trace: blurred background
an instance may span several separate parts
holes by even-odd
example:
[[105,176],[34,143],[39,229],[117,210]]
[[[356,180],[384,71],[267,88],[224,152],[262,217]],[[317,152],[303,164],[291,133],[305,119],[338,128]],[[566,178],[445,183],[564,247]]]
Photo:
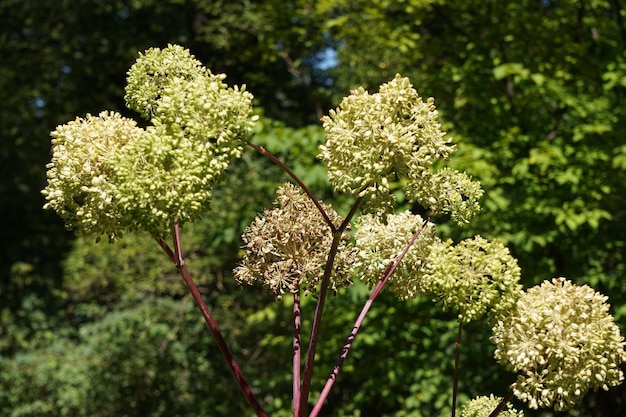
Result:
[[[398,73],[408,77],[423,97],[434,96],[444,128],[459,147],[450,164],[480,179],[485,190],[482,214],[462,230],[438,218],[440,236],[458,239],[476,234],[505,242],[520,261],[525,287],[562,275],[607,294],[619,326],[626,332],[626,239],[626,12],[622,0],[495,0],[299,0],[295,1],[183,0],[86,1],[82,0],[0,0],[0,416],[215,416],[252,415],[175,269],[150,236],[129,235],[113,245],[75,237],[54,213],[43,211],[46,163],[50,160],[50,130],[79,116],[111,109],[136,118],[124,105],[125,74],[142,50],[174,43],[185,46],[215,73],[227,73],[227,84],[247,84],[262,118],[252,139],[285,160],[327,202],[334,201],[340,213],[350,201],[334,195],[315,156],[324,136],[318,119],[354,88],[361,85],[372,91]],[[230,273],[240,254],[240,233],[261,209],[271,206],[276,187],[288,178],[264,159],[250,151],[232,165],[229,176],[215,188],[213,210],[204,220],[184,227],[183,242],[188,264],[261,402],[271,416],[290,416],[291,312],[288,300],[276,301],[260,288],[238,288]],[[425,417],[450,415],[455,328],[455,314],[437,311],[428,299],[401,303],[384,292],[369,315],[323,412],[324,416]],[[460,401],[479,395],[505,395],[516,376],[494,364],[486,323],[466,326],[461,357]],[[368,292],[358,284],[328,301],[313,392],[319,391]],[[527,416],[626,416],[626,387],[587,395],[579,409],[564,413],[525,410]],[[305,298],[305,332],[315,299]],[[399,205],[408,207],[399,193]]]

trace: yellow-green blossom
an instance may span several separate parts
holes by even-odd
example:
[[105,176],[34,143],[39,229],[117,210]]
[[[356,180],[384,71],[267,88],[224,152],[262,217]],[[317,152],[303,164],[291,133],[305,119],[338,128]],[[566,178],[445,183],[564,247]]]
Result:
[[128,70],[126,93],[125,98],[128,108],[136,111],[145,119],[151,119],[162,97],[166,95],[165,90],[169,89],[172,83],[182,84],[200,78],[211,76],[209,71],[186,49],[177,45],[169,45],[165,49],[151,48],[140,54],[134,65]]
[[483,191],[478,181],[472,180],[468,174],[447,167],[436,172],[426,171],[419,172],[415,171],[409,173],[410,180],[405,190],[409,199],[419,202],[422,206],[431,209],[437,209],[445,213],[449,213],[454,221],[461,225],[467,222],[480,212],[479,199],[483,196]]
[[428,170],[438,160],[446,160],[455,148],[445,136],[438,121],[433,98],[423,100],[407,79],[397,75],[393,80],[380,86],[379,93],[370,94],[362,88],[354,90],[342,100],[338,108],[321,119],[327,136],[319,157],[327,164],[329,179],[337,190],[365,197],[365,212],[390,213],[394,199],[389,183],[400,178],[408,178],[404,192],[413,200],[425,206],[451,212],[456,221],[465,222],[479,211],[477,201],[483,193],[477,183],[453,170],[443,170],[435,174]]
[[516,260],[502,243],[496,241],[490,242],[478,235],[473,238],[464,240],[455,245],[451,241],[443,242],[433,247],[428,264],[429,268],[423,279],[423,287],[435,301],[446,309],[452,309],[459,312],[459,320],[466,322],[479,319],[487,313],[491,322],[495,322],[507,314],[515,305],[521,294],[522,287],[519,281],[521,273]]
[[99,234],[104,233],[111,239],[121,235],[126,226],[120,222],[122,214],[117,204],[115,186],[111,182],[114,160],[128,145],[137,141],[145,133],[133,120],[125,118],[114,112],[103,112],[96,116],[88,115],[84,118],[79,118],[64,125],[59,126],[52,133],[52,160],[47,166],[48,185],[42,192],[46,197],[44,208],[54,210],[63,218],[68,229],[74,229],[81,235]]
[[[273,293],[280,297],[285,293],[295,293],[301,290],[314,292],[322,277],[327,258],[333,239],[332,231],[317,208],[309,198],[290,183],[286,183],[277,190],[277,207],[266,211],[255,219],[245,231],[242,237],[245,244],[245,252],[241,265],[234,270],[235,277],[239,282],[250,284],[258,280],[268,286]],[[351,285],[351,268],[355,254],[345,235],[339,244],[331,280],[331,288]],[[330,219],[337,228],[343,220],[330,206],[322,204]]]
[[588,390],[607,389],[620,383],[624,379],[620,366],[626,358],[624,351],[624,340],[609,311],[608,299],[587,286],[577,286],[562,277],[528,289],[517,302],[516,309],[494,326],[492,340],[496,346],[495,358],[508,369],[520,374],[512,387],[516,396],[533,408],[554,406],[557,411],[572,408]]
[[106,233],[112,241],[124,231],[143,230],[159,237],[167,234],[175,219],[180,223],[193,220],[206,211],[210,204],[212,184],[226,171],[231,159],[241,156],[245,136],[251,132],[255,119],[251,113],[252,95],[242,87],[229,88],[223,81],[224,75],[213,75],[180,46],[171,46],[162,50],[154,48],[141,55],[129,72],[126,100],[128,105],[153,123],[144,130],[135,126],[135,122],[115,114],[103,113],[97,118],[89,116],[59,127],[53,134],[53,160],[48,166],[49,186],[43,191],[49,201],[45,207],[54,209],[65,219],[68,226],[83,234]]
[[[503,398],[495,397],[491,394],[489,397],[485,396],[480,396],[474,399],[468,401],[460,408],[460,417],[488,417],[499,404]],[[506,409],[502,411],[497,415],[500,417],[523,417],[524,413],[515,409],[508,403]]]
[[[423,218],[406,211],[399,214],[391,214],[382,217],[369,214],[361,216],[356,225],[355,239],[358,252],[358,260],[355,266],[361,279],[372,288],[376,284],[387,267],[404,249],[412,237],[424,223]],[[432,223],[428,223],[408,251],[389,281],[389,289],[400,299],[411,299],[422,292],[422,284],[421,280],[426,270],[432,246],[439,241],[435,234],[435,227]]]
[[[159,94],[156,98],[149,95],[154,89],[148,86],[144,94],[154,100],[151,108],[152,126],[147,128],[147,134],[118,156],[115,166],[115,174],[119,179],[118,188],[120,197],[119,204],[129,217],[128,227],[146,230],[153,234],[161,234],[170,227],[175,216],[180,223],[193,220],[209,208],[212,184],[225,172],[231,159],[240,157],[243,146],[243,139],[251,132],[255,119],[251,114],[252,95],[243,88],[230,88],[222,82],[224,75],[213,75],[207,70],[201,72],[187,52],[174,46],[163,51],[153,50],[141,57],[131,71],[128,79],[129,89],[139,95],[140,86],[132,87],[137,83],[151,81],[157,84]],[[146,81],[138,75],[136,68],[155,67],[165,60],[173,74],[168,75],[163,68],[157,78],[150,78]],[[169,61],[178,55],[179,68]],[[191,72],[188,77],[182,76],[184,70]]]

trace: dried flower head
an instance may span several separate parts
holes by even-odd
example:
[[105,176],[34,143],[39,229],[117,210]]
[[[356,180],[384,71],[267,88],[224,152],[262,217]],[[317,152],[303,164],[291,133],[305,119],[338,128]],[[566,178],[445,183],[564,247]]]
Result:
[[494,326],[492,340],[496,346],[495,358],[508,369],[520,374],[512,388],[516,396],[533,408],[554,406],[555,410],[564,410],[575,406],[580,398],[589,390],[618,385],[624,378],[619,365],[626,359],[624,351],[624,340],[609,311],[608,299],[587,286],[577,286],[563,278],[557,278],[528,289],[520,298],[514,311]]
[[[503,398],[495,397],[491,394],[489,397],[485,396],[480,396],[474,399],[468,401],[460,408],[460,417],[488,417],[499,404]],[[519,411],[515,409],[509,404],[507,404],[507,408],[499,413],[498,416],[503,417],[523,417],[524,415],[523,411]]]
[[[384,217],[367,214],[360,217],[356,225],[355,241],[358,252],[358,260],[356,265],[360,278],[371,287],[375,285],[388,266],[405,248],[412,237],[424,223],[423,218],[406,211],[399,214],[390,214]],[[391,292],[401,299],[413,298],[422,292],[422,285],[421,280],[427,268],[427,264],[432,246],[439,240],[435,235],[435,227],[432,223],[428,223],[409,250],[390,279],[388,284]]]
[[[314,292],[322,277],[328,254],[332,244],[333,236],[331,229],[318,209],[307,196],[290,183],[286,183],[278,189],[276,203],[278,207],[266,211],[255,219],[242,236],[245,246],[245,252],[241,265],[234,270],[235,278],[241,283],[251,284],[256,281],[260,281],[269,287],[272,292],[280,297],[285,293],[295,293],[299,291]],[[354,256],[352,248],[348,241],[349,236],[345,235],[339,244],[331,280],[331,289],[351,284],[351,268]],[[335,226],[339,226],[343,220],[329,205],[321,204]]]
[[111,182],[112,166],[116,157],[128,144],[136,141],[145,133],[133,120],[125,118],[114,112],[103,112],[96,116],[88,115],[84,118],[79,118],[64,125],[59,126],[52,133],[52,160],[47,166],[48,185],[42,192],[46,197],[45,209],[53,209],[63,218],[68,229],[76,229],[78,234],[85,235],[96,233],[106,233],[111,239],[122,234],[125,225],[121,224],[121,213],[116,201],[115,187]]
[[429,262],[429,268],[423,279],[424,289],[441,305],[446,309],[452,309],[459,312],[459,320],[466,323],[470,321],[480,319],[487,313],[491,322],[495,322],[507,314],[515,305],[521,294],[522,287],[519,281],[521,273],[516,260],[502,243],[496,241],[490,242],[478,235],[473,238],[464,240],[453,246],[452,241],[443,242],[433,247]]

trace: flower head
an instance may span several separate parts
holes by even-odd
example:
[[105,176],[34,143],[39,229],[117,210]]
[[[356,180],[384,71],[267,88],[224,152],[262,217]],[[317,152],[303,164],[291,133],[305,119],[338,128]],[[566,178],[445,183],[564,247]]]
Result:
[[93,233],[105,233],[112,239],[122,234],[124,226],[121,222],[121,213],[117,204],[114,184],[110,183],[115,158],[125,147],[141,138],[145,132],[133,121],[113,112],[103,112],[96,116],[88,115],[84,118],[79,118],[64,125],[59,126],[52,133],[52,160],[47,166],[48,185],[42,192],[46,197],[47,202],[43,207],[55,210],[65,221],[67,229],[75,229],[80,235],[89,235]]
[[165,91],[170,88],[172,83],[182,84],[200,78],[210,76],[210,72],[186,49],[177,45],[169,45],[165,49],[151,48],[140,54],[138,59],[128,72],[126,92],[125,96],[127,107],[138,112],[144,118],[149,120],[154,113],[161,98],[165,96]]
[[439,208],[452,213],[454,220],[465,222],[478,211],[477,199],[483,194],[477,182],[471,182],[468,177],[449,169],[435,174],[429,170],[437,160],[446,160],[456,149],[445,136],[438,121],[433,98],[423,100],[407,79],[397,75],[394,79],[381,86],[378,93],[370,94],[362,88],[355,90],[341,102],[338,108],[321,119],[327,136],[319,157],[327,164],[329,178],[336,189],[366,198],[364,208],[366,212],[386,213],[391,211],[394,199],[389,183],[400,178],[408,178],[404,190],[408,196],[426,207]]
[[343,99],[338,108],[322,119],[327,136],[325,144],[321,148],[320,158],[328,165],[329,179],[338,190],[368,197],[372,203],[383,205],[392,198],[389,192],[389,181],[399,176],[405,176],[411,171],[423,171],[433,164],[436,159],[448,157],[454,150],[440,128],[433,100],[423,101],[408,79],[397,75],[393,80],[381,86],[378,93],[370,94],[362,88],[355,90],[348,96]]
[[[317,208],[309,198],[289,182],[278,188],[276,202],[278,207],[266,211],[255,219],[242,235],[245,246],[245,252],[241,265],[234,270],[235,278],[240,282],[250,284],[256,281],[260,281],[269,287],[271,291],[279,297],[286,293],[296,293],[302,289],[306,291],[315,291],[322,277],[327,258],[333,239],[332,231]],[[348,242],[348,236],[344,236],[339,244],[331,280],[331,287],[347,286],[352,282],[350,268],[353,261],[353,251]],[[321,204],[335,226],[339,226],[343,220],[329,205]]]
[[488,312],[490,321],[494,322],[506,315],[515,305],[521,293],[522,287],[519,283],[520,269],[516,261],[502,243],[496,241],[490,242],[478,235],[473,238],[466,239],[454,246],[451,241],[443,242],[433,248],[429,261],[429,268],[423,279],[424,289],[444,308],[458,311],[460,321],[465,322],[479,319]]
[[447,167],[435,172],[426,171],[418,172],[413,171],[409,175],[409,181],[406,190],[409,199],[419,202],[424,208],[437,209],[445,213],[450,213],[451,217],[457,224],[462,225],[479,213],[481,209],[478,201],[484,193],[478,181],[472,180],[468,174]]
[[133,121],[112,113],[103,113],[96,118],[90,116],[58,127],[53,134],[54,156],[48,171],[49,185],[43,192],[49,200],[45,207],[54,209],[65,218],[68,226],[84,234],[106,233],[112,241],[124,231],[143,230],[159,237],[166,234],[176,218],[180,224],[193,220],[207,210],[210,202],[212,185],[226,170],[231,159],[241,156],[244,137],[251,132],[255,119],[251,114],[252,96],[242,87],[229,88],[222,82],[225,76],[211,74],[183,48],[171,45],[163,50],[154,48],[141,55],[128,73],[127,104],[153,123],[144,130],[138,128]]
[[[161,234],[171,226],[174,216],[180,222],[191,221],[210,207],[212,184],[223,175],[232,159],[241,156],[244,138],[251,132],[255,119],[251,114],[252,96],[242,88],[229,88],[222,82],[223,76],[215,76],[206,71],[201,73],[191,62],[184,66],[184,59],[187,55],[183,54],[180,65],[193,73],[189,78],[175,76],[159,81],[159,97],[154,99],[152,110],[152,126],[148,127],[145,135],[118,155],[115,166],[115,174],[119,179],[119,205],[130,215],[129,227],[133,225],[154,234]],[[172,51],[162,51],[160,55],[153,49],[144,59],[153,58],[158,63],[171,55]],[[129,86],[138,81],[129,77]]]
[[[488,417],[499,404],[502,399],[503,398],[495,397],[492,395],[488,396],[480,396],[474,399],[468,401],[460,408],[460,417]],[[501,417],[523,417],[524,413],[515,409],[509,404],[507,404],[507,408],[498,414]]]
[[512,386],[515,395],[533,408],[554,406],[555,410],[564,410],[575,406],[578,400],[589,390],[618,385],[624,378],[619,365],[626,359],[623,337],[608,310],[607,298],[587,286],[577,286],[562,277],[528,289],[520,298],[514,311],[494,326],[492,340],[496,344],[495,358],[510,370],[520,373],[518,379]]
[[[412,237],[424,224],[424,219],[407,211],[399,214],[390,214],[384,217],[367,214],[360,217],[356,225],[355,241],[358,252],[358,259],[355,265],[362,280],[371,287],[375,285],[388,266],[404,249]],[[389,281],[389,288],[399,299],[407,299],[415,297],[422,292],[422,278],[427,269],[427,263],[432,246],[439,241],[435,235],[435,227],[432,223],[428,223],[408,251]]]

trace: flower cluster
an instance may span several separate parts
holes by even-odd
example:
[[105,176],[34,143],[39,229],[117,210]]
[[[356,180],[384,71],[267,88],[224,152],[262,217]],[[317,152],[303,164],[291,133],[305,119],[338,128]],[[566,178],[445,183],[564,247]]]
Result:
[[[502,398],[492,396],[480,396],[465,403],[460,410],[460,417],[486,417],[490,415],[501,402]],[[507,404],[507,408],[498,414],[501,417],[523,417],[524,413],[515,409],[509,404]]]
[[202,63],[194,58],[189,51],[178,45],[168,45],[166,49],[151,48],[140,54],[138,59],[128,72],[127,77],[127,83],[125,99],[128,107],[137,112],[144,118],[150,120],[155,113],[161,99],[168,96],[173,83],[183,85],[187,82],[191,82],[211,75],[209,71],[203,67]]
[[406,188],[407,195],[410,199],[418,202],[424,207],[432,209],[436,208],[443,212],[450,213],[452,219],[459,224],[468,223],[480,210],[479,200],[484,193],[478,181],[472,180],[470,176],[465,173],[457,171],[448,167],[445,167],[434,173],[429,171],[413,172],[409,174],[411,179],[410,186]]
[[516,260],[502,243],[496,241],[490,242],[478,235],[473,238],[464,240],[455,245],[450,241],[443,242],[433,247],[428,266],[428,270],[423,279],[423,286],[426,292],[445,308],[459,311],[459,320],[466,322],[479,319],[487,314],[494,323],[512,310],[521,294],[522,287],[519,281],[521,273]]
[[[360,217],[356,226],[355,238],[358,251],[358,259],[355,265],[362,280],[371,287],[376,284],[385,270],[405,248],[412,237],[425,223],[421,217],[406,211],[399,214],[390,214],[384,217],[367,214]],[[423,292],[421,280],[427,269],[427,262],[433,246],[439,241],[435,234],[435,226],[431,223],[427,223],[413,244],[389,281],[389,289],[400,299],[408,299],[414,297]]]
[[587,286],[577,286],[562,277],[528,289],[518,301],[515,311],[494,326],[492,340],[496,344],[495,358],[510,370],[520,373],[518,379],[512,386],[515,395],[533,408],[554,406],[556,410],[570,409],[589,390],[618,385],[624,378],[619,366],[626,358],[623,338],[609,311],[608,299]]
[[[286,183],[277,190],[277,207],[266,211],[255,219],[242,236],[245,246],[245,252],[241,265],[234,270],[235,278],[241,283],[251,284],[256,281],[260,281],[269,287],[271,291],[279,297],[286,293],[296,293],[302,289],[306,292],[314,292],[322,277],[333,238],[331,229],[318,209],[307,196],[290,183]],[[339,243],[331,280],[331,289],[351,284],[351,267],[354,260],[354,251],[348,241],[349,237],[346,233]],[[321,204],[335,227],[339,226],[343,220],[329,205]]]
[[452,213],[455,220],[465,222],[478,212],[476,201],[483,195],[477,183],[451,169],[447,169],[434,174],[428,170],[437,160],[446,159],[455,150],[441,130],[433,99],[423,101],[408,79],[397,75],[393,80],[381,86],[378,93],[370,94],[362,88],[355,90],[341,102],[338,108],[322,119],[326,135],[325,144],[320,147],[320,157],[328,166],[329,179],[338,190],[367,198],[365,209],[377,213],[389,212],[393,202],[393,196],[390,192],[389,182],[401,178],[408,178],[405,189],[406,194],[426,207],[443,209]]
[[112,162],[127,144],[135,141],[145,133],[133,120],[125,118],[115,112],[103,112],[96,116],[88,115],[57,127],[55,131],[51,132],[53,149],[52,161],[47,165],[48,186],[42,191],[47,200],[43,208],[55,210],[63,218],[68,229],[77,229],[80,234],[105,233],[111,238],[121,235],[124,227],[121,221],[122,214],[116,203],[116,193],[108,181],[113,171]]
[[45,207],[54,209],[66,219],[67,225],[82,234],[105,233],[112,240],[124,231],[143,230],[158,236],[165,234],[176,218],[181,223],[192,220],[208,209],[211,197],[211,186],[226,170],[230,160],[241,155],[244,137],[252,130],[255,118],[251,116],[252,95],[243,88],[229,88],[223,83],[224,75],[212,75],[186,49],[172,45],[162,50],[154,48],[141,55],[129,71],[126,99],[128,105],[153,123],[144,130],[139,128],[130,120],[106,112],[97,118],[89,116],[59,127],[53,134],[53,156],[48,175],[49,183],[43,192],[49,201]]

